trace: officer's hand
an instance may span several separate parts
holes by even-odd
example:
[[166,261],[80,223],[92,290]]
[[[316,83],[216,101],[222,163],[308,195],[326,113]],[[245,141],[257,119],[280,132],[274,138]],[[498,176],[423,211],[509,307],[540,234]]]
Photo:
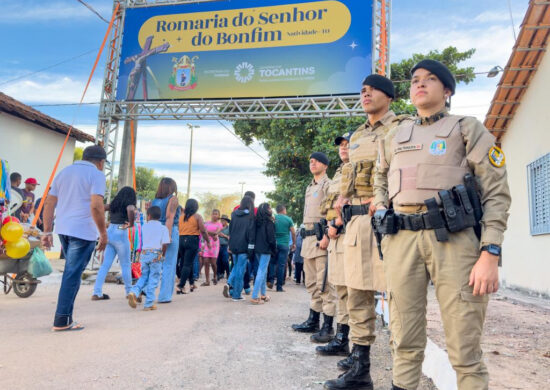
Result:
[[497,292],[499,287],[498,266],[499,257],[491,254],[486,251],[482,251],[480,256],[473,268],[470,275],[469,285],[473,287],[473,295],[480,295],[480,296]]
[[375,204],[371,202],[369,208],[369,215],[372,216],[373,216],[376,211],[380,208],[378,208],[374,205]]
[[334,224],[338,227],[343,225],[343,220],[341,216],[338,216],[335,220]]
[[372,197],[361,201],[361,204],[366,204],[371,203],[371,205],[374,199],[374,197]]
[[329,226],[328,229],[328,237],[331,239],[336,239],[338,238],[337,229],[334,227],[333,226]]
[[319,248],[323,250],[326,250],[328,246],[329,242],[329,240],[327,236],[325,234],[322,239],[319,243]]

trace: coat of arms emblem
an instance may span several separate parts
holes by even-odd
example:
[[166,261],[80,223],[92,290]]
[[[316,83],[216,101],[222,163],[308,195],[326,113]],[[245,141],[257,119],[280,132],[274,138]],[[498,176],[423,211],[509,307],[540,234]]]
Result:
[[193,89],[195,89],[197,85],[197,78],[195,70],[195,60],[199,58],[198,56],[191,57],[185,55],[179,58],[174,57],[172,58],[173,66],[172,73],[169,80],[169,88],[173,90],[183,91]]

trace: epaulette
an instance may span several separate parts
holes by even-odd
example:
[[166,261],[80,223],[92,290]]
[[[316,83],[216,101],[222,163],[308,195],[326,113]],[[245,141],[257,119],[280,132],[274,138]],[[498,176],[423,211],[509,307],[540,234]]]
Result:
[[401,115],[397,115],[394,119],[393,117],[392,123],[398,122],[397,123],[399,124],[406,120],[413,120],[413,116],[412,116],[408,114],[399,114]]

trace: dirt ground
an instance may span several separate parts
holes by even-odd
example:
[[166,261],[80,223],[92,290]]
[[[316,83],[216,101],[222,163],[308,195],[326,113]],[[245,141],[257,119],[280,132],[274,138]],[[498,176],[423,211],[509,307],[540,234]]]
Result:
[[[538,298],[534,298],[509,290],[502,290],[491,298],[487,311],[482,348],[484,352],[484,358],[490,374],[490,389],[510,389],[515,390],[550,389],[550,301]],[[439,346],[445,350],[443,329],[441,323],[439,310],[433,289],[430,289],[428,308],[428,336]]]
[[[304,287],[295,285],[292,280],[287,283],[285,293],[270,292],[273,301],[261,306],[254,306],[247,302],[234,302],[222,296],[222,285],[206,287],[187,295],[175,295],[172,303],[160,306],[156,312],[144,312],[139,308],[133,311],[127,304],[122,286],[107,283],[104,291],[112,296],[110,301],[91,301],[92,285],[83,283],[76,301],[75,319],[87,327],[81,332],[54,333],[50,331],[59,286],[60,274],[51,274],[34,295],[26,299],[18,298],[12,293],[0,297],[0,368],[1,388],[10,389],[107,389],[228,389],[243,390],[263,388],[274,389],[322,389],[323,381],[336,377],[340,373],[336,368],[337,357],[320,357],[314,353],[315,345],[309,341],[309,336],[291,331],[290,325],[304,320],[308,312],[308,297]],[[383,329],[378,331],[378,338],[372,353],[372,374],[376,389],[391,389],[391,360],[388,348],[388,332]],[[422,378],[421,390],[435,389],[428,379]]]

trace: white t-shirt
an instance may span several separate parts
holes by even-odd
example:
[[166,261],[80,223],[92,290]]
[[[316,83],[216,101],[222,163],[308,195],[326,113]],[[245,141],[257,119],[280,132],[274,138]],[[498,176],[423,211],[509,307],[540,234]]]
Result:
[[142,250],[157,250],[162,249],[162,244],[170,244],[170,235],[167,228],[160,221],[156,220],[152,220],[145,223],[142,228]]
[[87,161],[77,161],[62,170],[55,178],[48,194],[58,197],[55,215],[55,227],[54,231],[58,234],[70,236],[90,241],[95,241],[98,236],[97,228],[92,216],[90,207],[92,195],[96,195],[105,196],[106,181],[104,173],[97,169],[95,165]]

